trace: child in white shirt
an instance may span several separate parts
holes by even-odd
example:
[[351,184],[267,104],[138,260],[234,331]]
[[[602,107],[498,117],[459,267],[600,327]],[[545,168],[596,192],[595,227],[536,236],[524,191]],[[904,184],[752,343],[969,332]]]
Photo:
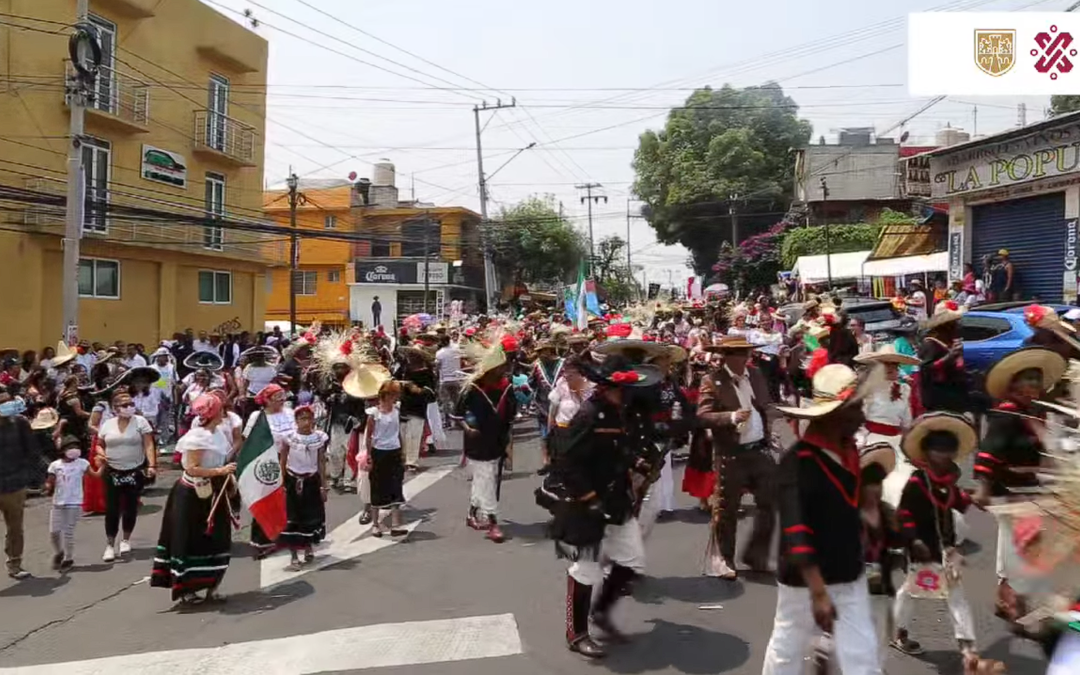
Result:
[[83,478],[86,473],[99,477],[103,470],[93,468],[89,462],[81,457],[80,440],[69,435],[60,442],[61,459],[53,461],[47,470],[46,492],[53,497],[53,504],[50,516],[50,534],[55,553],[53,559],[53,568],[65,573],[74,566],[73,553],[75,528],[82,514],[83,490]]

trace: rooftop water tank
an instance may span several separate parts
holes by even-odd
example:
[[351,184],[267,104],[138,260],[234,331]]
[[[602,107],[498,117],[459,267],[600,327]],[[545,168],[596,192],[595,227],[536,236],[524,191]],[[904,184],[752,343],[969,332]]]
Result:
[[374,172],[372,184],[379,187],[390,186],[395,186],[396,175],[395,165],[388,160],[381,160],[373,165]]

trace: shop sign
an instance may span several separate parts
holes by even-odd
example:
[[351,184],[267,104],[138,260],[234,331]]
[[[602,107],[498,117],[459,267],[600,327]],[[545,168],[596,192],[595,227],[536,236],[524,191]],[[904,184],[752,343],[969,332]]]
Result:
[[1071,304],[1076,300],[1078,283],[1077,271],[1078,263],[1078,223],[1076,219],[1066,220],[1066,235],[1064,265],[1063,294],[1065,302]]
[[185,158],[181,155],[149,145],[142,145],[141,175],[144,179],[167,184],[174,187],[186,188],[187,182],[187,170]]
[[449,263],[441,262],[431,262],[425,263],[421,262],[416,264],[416,275],[417,283],[425,283],[425,274],[427,277],[427,283],[432,284],[445,284],[449,283],[448,274]]
[[1074,173],[1080,164],[1080,123],[1072,123],[1060,127],[1042,130],[1025,136],[1000,142],[989,142],[931,158],[932,198],[944,198],[999,187],[1007,187],[1045,178]]
[[963,279],[963,229],[952,229],[949,233],[948,252],[949,250],[949,279],[954,280]]

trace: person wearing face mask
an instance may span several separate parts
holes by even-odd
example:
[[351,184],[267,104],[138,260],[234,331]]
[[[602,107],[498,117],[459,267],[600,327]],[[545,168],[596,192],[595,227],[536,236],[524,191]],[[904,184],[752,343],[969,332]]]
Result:
[[0,512],[5,524],[5,550],[8,576],[16,580],[22,580],[31,576],[21,565],[24,545],[23,532],[23,516],[30,475],[39,452],[29,422],[22,415],[26,405],[19,399],[13,398],[5,388],[0,393]]
[[49,523],[51,539],[54,551],[53,568],[62,572],[70,570],[74,565],[74,551],[75,529],[82,514],[81,507],[83,500],[83,479],[86,474],[100,475],[101,469],[94,470],[86,459],[82,458],[80,440],[73,436],[65,436],[58,444],[62,457],[49,464],[46,491],[53,499]]
[[[975,459],[974,472],[978,484],[972,501],[982,508],[994,501],[1024,499],[1019,494],[1039,486],[1038,471],[1046,449],[1041,439],[1047,432],[1045,419],[1046,409],[1033,403],[1040,399],[1062,379],[1067,367],[1066,361],[1057,353],[1041,347],[1028,347],[1009,354],[996,363],[988,372],[985,381],[986,393],[998,403],[987,415],[987,429]],[[998,585],[996,614],[1007,621],[1014,622],[1026,613],[1023,601],[1011,587],[1008,577],[1007,562],[1013,539],[1010,519],[998,518],[997,567]]]
[[[157,455],[154,448],[153,429],[145,418],[136,414],[136,407],[128,391],[118,391],[112,395],[112,408],[116,415],[102,424],[97,439],[97,455],[104,458],[104,477],[106,496],[105,527],[107,542],[102,558],[103,562],[114,562],[118,554],[121,558],[131,552],[130,538],[136,524],[140,495],[147,479],[153,480],[156,476]],[[116,540],[122,524],[123,536],[117,549]]]

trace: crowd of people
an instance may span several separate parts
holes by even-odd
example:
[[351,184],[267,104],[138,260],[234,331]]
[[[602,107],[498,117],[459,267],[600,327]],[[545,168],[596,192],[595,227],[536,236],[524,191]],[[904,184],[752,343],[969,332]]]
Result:
[[[796,675],[813,647],[847,675],[880,674],[886,647],[911,655],[923,651],[910,620],[916,602],[945,602],[966,673],[1000,672],[1000,665],[980,658],[968,593],[989,591],[965,584],[961,551],[969,508],[998,509],[996,614],[1062,658],[1077,639],[1059,624],[1029,620],[1046,602],[1015,590],[1013,557],[1037,556],[1040,529],[999,509],[1048,491],[1038,468],[1047,464],[1048,401],[1066,395],[1067,360],[1080,357],[1074,328],[1049,308],[1032,305],[1024,316],[1033,329],[1031,344],[999,360],[977,384],[965,369],[958,327],[966,306],[955,299],[938,299],[922,319],[907,315],[888,336],[868,336],[837,299],[824,295],[802,303],[798,316],[781,316],[770,298],[636,306],[579,324],[556,311],[481,316],[386,333],[381,329],[332,331],[313,326],[299,336],[178,334],[147,355],[138,345],[78,346],[22,355],[6,372],[0,395],[0,505],[7,527],[8,575],[22,579],[22,508],[29,487],[51,494],[54,565],[65,572],[74,566],[73,534],[82,512],[105,513],[105,562],[128,556],[142,490],[156,480],[163,447],[178,438],[173,460],[182,470],[166,502],[151,581],[181,603],[213,602],[229,564],[233,525],[238,520],[237,473],[242,448],[263,436],[275,451],[285,493],[285,524],[275,533],[253,522],[250,542],[259,557],[287,548],[292,571],[313,563],[326,530],[325,502],[330,491],[356,493],[372,537],[404,537],[405,482],[455,427],[463,432],[463,462],[471,475],[464,522],[494,544],[504,541],[499,510],[502,478],[512,468],[515,422],[536,420],[544,457],[535,501],[551,514],[549,530],[558,557],[567,561],[565,641],[572,651],[597,659],[622,638],[611,610],[645,571],[648,535],[675,507],[674,455],[688,457],[680,487],[710,516],[703,573],[732,583],[747,574],[776,574],[778,604],[762,674]],[[747,495],[753,499],[753,526],[739,555],[737,524]],[[961,463],[974,454],[974,490],[961,487]],[[780,448],[777,431],[788,424],[797,441]],[[779,566],[771,570],[770,549],[779,534]]]

